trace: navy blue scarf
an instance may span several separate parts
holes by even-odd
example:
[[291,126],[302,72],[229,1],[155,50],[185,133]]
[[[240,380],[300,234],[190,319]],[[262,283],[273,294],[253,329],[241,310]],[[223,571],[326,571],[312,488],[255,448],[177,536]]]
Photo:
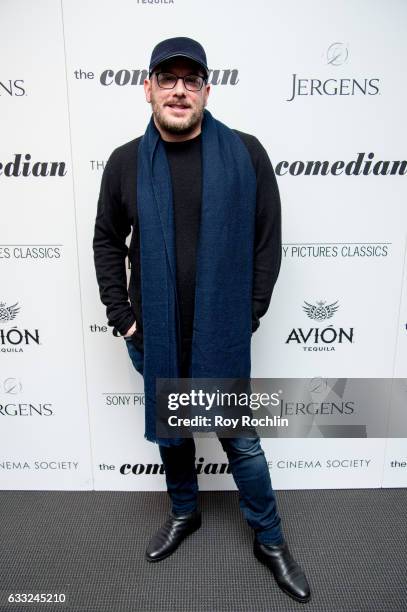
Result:
[[[202,125],[202,200],[200,230],[197,248],[195,304],[192,347],[191,378],[250,378],[250,351],[252,320],[252,295],[256,194],[256,176],[248,151],[238,135],[205,110]],[[157,438],[155,424],[156,396],[156,378],[178,378],[180,374],[180,331],[176,278],[175,237],[171,177],[165,148],[152,117],[139,146],[138,159],[137,200],[140,231],[142,306],[144,349],[145,417],[145,439],[167,446],[179,444],[182,440]]]

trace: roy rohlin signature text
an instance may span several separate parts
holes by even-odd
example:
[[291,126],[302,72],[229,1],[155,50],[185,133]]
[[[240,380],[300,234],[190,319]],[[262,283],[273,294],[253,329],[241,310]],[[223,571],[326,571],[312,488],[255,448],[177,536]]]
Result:
[[239,426],[243,428],[248,427],[263,427],[272,426],[288,427],[288,419],[277,416],[268,416],[256,418],[247,415],[243,415],[235,418],[231,417],[227,418],[221,415],[215,415],[214,418],[201,415],[197,415],[191,418],[178,417],[175,415],[171,415],[168,419],[168,424],[172,427],[210,427],[231,428],[235,429]]

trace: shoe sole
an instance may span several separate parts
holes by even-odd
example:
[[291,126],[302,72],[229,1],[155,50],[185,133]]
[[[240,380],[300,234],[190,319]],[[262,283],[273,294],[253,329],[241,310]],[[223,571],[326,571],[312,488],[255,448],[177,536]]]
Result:
[[268,569],[273,576],[274,579],[278,587],[287,595],[296,601],[300,603],[307,603],[311,598],[311,593],[308,597],[304,598],[301,598],[296,596],[278,583],[272,571],[268,566],[260,557],[255,549],[254,550],[254,555],[259,562]]
[[178,545],[175,549],[171,551],[166,553],[166,554],[156,558],[150,558],[146,553],[145,556],[146,560],[151,563],[153,563],[161,561],[167,558],[173,554],[175,553],[178,548],[187,537],[197,531],[201,526],[201,522],[200,520],[199,524],[186,533],[180,541]]

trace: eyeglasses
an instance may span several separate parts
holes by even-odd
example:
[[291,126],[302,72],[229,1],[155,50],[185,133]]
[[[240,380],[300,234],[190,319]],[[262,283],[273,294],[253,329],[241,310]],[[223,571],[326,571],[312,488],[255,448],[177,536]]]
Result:
[[206,81],[204,77],[197,75],[191,74],[183,77],[174,75],[173,73],[157,72],[155,74],[157,78],[157,82],[159,87],[163,89],[173,89],[176,85],[179,79],[182,80],[185,88],[190,91],[200,91]]

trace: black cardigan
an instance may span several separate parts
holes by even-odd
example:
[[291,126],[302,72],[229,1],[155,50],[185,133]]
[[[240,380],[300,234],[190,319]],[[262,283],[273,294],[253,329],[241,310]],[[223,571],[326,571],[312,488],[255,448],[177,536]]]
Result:
[[[102,178],[95,222],[93,244],[94,260],[101,301],[106,307],[108,325],[113,327],[123,336],[136,320],[137,330],[132,338],[135,344],[141,351],[143,346],[142,325],[142,306],[140,264],[140,243],[137,210],[137,160],[139,137],[115,149],[107,161]],[[248,149],[256,173],[257,185],[256,216],[252,313],[253,317],[252,330],[255,331],[259,325],[259,320],[267,311],[275,282],[279,273],[281,262],[281,208],[278,188],[273,168],[266,151],[259,141],[254,136],[235,130]],[[128,288],[125,264],[126,255],[131,269]],[[129,249],[125,242],[133,227]]]

